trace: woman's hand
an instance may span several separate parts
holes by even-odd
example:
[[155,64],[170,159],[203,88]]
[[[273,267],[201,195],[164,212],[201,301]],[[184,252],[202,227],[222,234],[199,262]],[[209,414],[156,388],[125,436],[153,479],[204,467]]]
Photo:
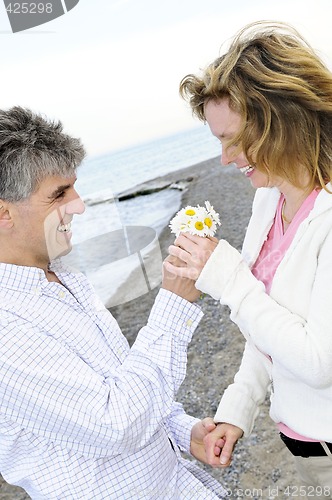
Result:
[[217,427],[205,436],[204,441],[206,452],[207,463],[212,466],[226,467],[230,465],[234,448],[239,438],[241,438],[243,434],[243,430],[240,428],[231,424],[225,423],[221,423],[216,426]]
[[175,240],[174,244],[169,247],[169,255],[178,259],[177,263],[175,264],[170,261],[167,261],[163,264],[166,270],[178,276],[194,280],[197,280],[203,268],[219,242],[216,237],[204,237],[188,234],[190,233],[181,233]]
[[[207,464],[209,463],[207,459],[205,446],[204,444],[204,440],[209,433],[216,429],[216,425],[211,417],[207,417],[202,420],[196,423],[193,427],[191,433],[190,451],[193,456],[200,461]],[[221,467],[220,461],[218,460],[215,466],[217,467]]]

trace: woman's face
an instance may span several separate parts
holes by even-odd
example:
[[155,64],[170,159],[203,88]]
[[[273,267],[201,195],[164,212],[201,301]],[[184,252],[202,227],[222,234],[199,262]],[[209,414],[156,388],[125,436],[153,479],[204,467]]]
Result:
[[242,119],[240,114],[232,110],[229,106],[227,98],[219,100],[211,100],[206,103],[205,108],[205,117],[208,124],[213,135],[217,137],[220,141],[222,146],[221,165],[234,164],[250,181],[254,188],[265,187],[269,187],[273,185],[267,174],[256,169],[255,166],[249,165],[248,161],[243,152],[237,153],[235,147],[227,147],[226,144],[236,136],[242,124]]

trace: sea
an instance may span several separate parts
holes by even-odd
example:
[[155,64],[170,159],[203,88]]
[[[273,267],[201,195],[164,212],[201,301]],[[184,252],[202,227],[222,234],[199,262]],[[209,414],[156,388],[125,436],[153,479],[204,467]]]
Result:
[[212,135],[207,126],[202,124],[197,127],[99,156],[86,158],[78,171],[77,190],[84,202],[86,208],[84,214],[75,216],[72,225],[72,240],[73,250],[64,260],[76,269],[87,275],[104,305],[110,307],[128,302],[144,294],[160,284],[162,259],[158,239],[160,233],[174,215],[181,207],[181,191],[177,189],[165,189],[148,195],[140,196],[119,202],[119,194],[142,183],[220,155],[220,144]]

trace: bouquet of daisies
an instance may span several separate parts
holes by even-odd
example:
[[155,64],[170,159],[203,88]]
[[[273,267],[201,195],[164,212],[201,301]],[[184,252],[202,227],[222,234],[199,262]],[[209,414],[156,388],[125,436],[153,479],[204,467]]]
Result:
[[169,224],[172,233],[174,233],[177,237],[180,233],[184,232],[205,237],[208,236],[214,236],[218,225],[220,225],[220,221],[218,213],[214,209],[212,205],[207,201],[205,201],[205,208],[199,205],[195,207],[191,206],[188,206],[180,210],[174,217]]

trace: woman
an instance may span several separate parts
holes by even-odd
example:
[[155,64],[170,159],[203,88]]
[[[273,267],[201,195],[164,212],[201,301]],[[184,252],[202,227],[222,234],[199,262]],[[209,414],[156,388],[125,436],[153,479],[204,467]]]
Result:
[[232,319],[239,327],[247,341],[241,365],[233,383],[225,391],[215,417],[220,424],[207,440],[210,464],[229,464],[234,446],[239,437],[250,434],[260,405],[271,387],[270,415],[277,425],[281,437],[294,456],[305,494],[310,497],[320,493],[326,497],[332,497],[332,187],[332,74],[298,33],[290,27],[281,23],[255,23],[243,29],[235,38],[226,54],[214,61],[200,76],[188,75],[181,81],[180,92],[189,102],[194,114],[207,123],[222,145],[221,165],[235,164],[257,190],[241,256],[228,242],[181,234],[170,248],[170,254],[182,260],[184,268],[166,262],[167,269],[177,274],[197,279],[196,288],[229,306]]

